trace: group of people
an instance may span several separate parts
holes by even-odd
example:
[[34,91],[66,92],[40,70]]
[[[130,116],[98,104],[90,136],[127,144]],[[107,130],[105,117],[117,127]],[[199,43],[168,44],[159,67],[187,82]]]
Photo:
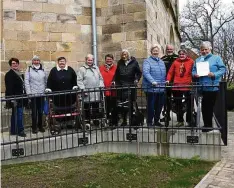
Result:
[[[136,59],[130,55],[129,50],[122,50],[121,54],[121,58],[115,65],[113,55],[108,53],[105,57],[105,63],[99,67],[94,64],[94,59],[93,55],[89,54],[85,57],[85,64],[80,67],[77,73],[67,63],[66,58],[62,57],[58,58],[56,67],[52,68],[48,76],[46,74],[38,56],[33,56],[31,66],[28,67],[24,75],[20,74],[19,69],[19,60],[13,57],[8,61],[11,68],[5,75],[6,97],[21,95],[34,95],[30,97],[32,106],[32,133],[44,132],[42,121],[44,98],[42,94],[45,92],[53,92],[80,89],[84,91],[84,109],[89,120],[90,109],[98,109],[100,94],[98,90],[89,91],[90,89],[105,88],[105,95],[107,116],[113,126],[117,126],[119,120],[118,114],[122,114],[122,126],[127,125],[127,119],[128,109],[123,109],[119,110],[117,106],[117,100],[123,103],[130,100],[130,105],[133,110],[133,102],[136,101],[137,95],[136,89],[131,87],[129,94],[129,86],[134,86],[136,87],[143,74],[142,88],[145,93],[147,101],[147,126],[151,127],[156,126],[163,126],[160,122],[170,121],[171,101],[172,95],[176,100],[176,104],[178,109],[182,109],[182,98],[185,97],[187,105],[186,120],[188,126],[191,126],[191,92],[191,85],[193,78],[196,78],[201,85],[213,85],[217,87],[203,87],[201,93],[203,97],[202,102],[202,110],[204,127],[212,127],[213,108],[215,103],[219,83],[226,69],[220,57],[211,53],[211,46],[209,42],[203,42],[200,47],[201,56],[194,61],[188,57],[187,51],[184,49],[179,50],[177,56],[174,52],[174,48],[171,44],[166,46],[166,55],[161,58],[159,56],[161,47],[158,45],[153,45],[150,50],[151,56],[144,60],[142,71]],[[9,102],[8,106],[12,109],[11,126],[10,133],[14,135],[25,136],[23,121],[23,106],[24,100],[17,100],[16,103]],[[54,97],[54,103],[60,106],[65,106],[70,105],[76,100],[76,96],[68,93],[57,99]],[[210,71],[206,76],[200,76],[196,66],[196,62],[208,62]],[[184,126],[184,112],[179,110],[177,114],[177,126]],[[164,105],[165,117],[160,120],[160,115]],[[165,87],[167,83],[172,83],[173,87]]]

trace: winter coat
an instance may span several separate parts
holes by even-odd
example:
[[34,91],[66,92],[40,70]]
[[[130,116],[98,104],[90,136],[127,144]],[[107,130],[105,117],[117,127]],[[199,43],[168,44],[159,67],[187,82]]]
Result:
[[166,55],[161,58],[162,61],[164,61],[166,68],[166,72],[167,74],[169,70],[174,61],[178,58],[178,55],[177,55],[173,53],[172,55]]
[[[5,78],[5,85],[6,89],[5,94],[6,98],[11,97],[17,96],[15,97],[21,96],[25,94],[24,83],[24,77],[23,73],[20,79],[20,76],[15,73],[16,72],[11,69],[6,73]],[[17,106],[19,107],[26,106],[28,101],[25,99],[23,100],[17,100]],[[13,107],[11,101],[7,101],[7,107]]]
[[114,77],[114,81],[115,81],[117,86],[125,86],[134,85],[134,81],[136,80],[139,81],[141,77],[142,73],[141,71],[138,63],[134,57],[131,57],[129,62],[126,66],[125,63],[122,59],[118,61],[117,66],[116,72]]
[[[167,80],[169,81],[173,81],[173,85],[176,86],[190,85],[192,81],[192,70],[194,62],[191,58],[187,57],[186,59],[182,61],[178,58],[175,60],[170,69],[167,75]],[[190,88],[182,88],[176,87],[172,89],[175,90],[190,90]]]
[[100,92],[98,91],[92,92],[90,91],[94,89],[98,90],[100,86],[101,87],[104,87],[103,79],[99,69],[96,65],[90,66],[86,65],[81,66],[77,74],[77,84],[79,88],[84,90],[87,93],[84,99],[85,103],[86,102],[100,101]]
[[[110,89],[111,88],[111,84],[113,80],[117,67],[114,63],[109,69],[105,66],[107,65],[103,65],[99,67],[101,73],[103,78],[105,87],[106,89]],[[105,95],[108,96],[115,96],[116,94],[113,90],[109,90],[105,92]]]
[[205,91],[215,91],[219,90],[218,85],[219,87],[219,82],[220,82],[222,77],[225,73],[226,72],[226,68],[220,56],[214,55],[210,53],[206,56],[205,57],[203,56],[197,58],[193,66],[192,73],[193,76],[197,74],[196,65],[197,62],[204,62],[208,61],[210,70],[210,72],[214,73],[215,77],[211,78],[207,76],[205,76],[199,77],[198,82],[199,80],[199,84],[204,85],[213,85],[218,87],[203,87],[202,89]]
[[166,73],[166,68],[164,63],[160,58],[156,58],[150,57],[149,58],[144,60],[143,67],[143,80],[142,85],[144,89],[145,92],[164,92],[165,89],[164,88],[154,87],[152,85],[153,82],[157,82],[159,86],[163,86],[165,85]]
[[[73,90],[71,89],[75,86],[77,86],[77,77],[75,72],[72,67],[68,66],[66,66],[66,69],[60,70],[56,67],[52,68],[49,74],[47,82],[47,88],[51,89],[53,92],[56,91],[60,91],[60,92],[68,90]],[[72,94],[68,93],[64,94],[62,93],[61,95],[57,95],[53,96],[54,105],[64,107],[70,106],[76,102],[76,94]]]
[[29,94],[43,94],[45,90],[46,84],[46,75],[43,69],[41,64],[39,69],[36,69],[31,66],[28,67],[25,73],[25,85],[26,93]]

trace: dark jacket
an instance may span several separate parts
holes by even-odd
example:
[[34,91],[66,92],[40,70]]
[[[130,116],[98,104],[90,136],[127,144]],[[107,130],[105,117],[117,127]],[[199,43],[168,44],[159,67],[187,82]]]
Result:
[[[74,70],[69,66],[68,66],[67,70],[62,70],[58,71],[57,68],[57,67],[52,68],[48,77],[47,84],[47,88],[51,89],[53,92],[56,91],[60,91],[73,90],[71,89],[75,86],[77,86],[77,76]],[[57,106],[68,107],[75,103],[76,99],[76,95],[75,94],[71,94],[67,93],[69,94],[64,95],[66,94],[57,95],[53,97],[54,104]]]
[[133,85],[135,80],[139,81],[142,75],[142,73],[141,71],[138,63],[134,57],[132,57],[131,56],[130,61],[127,66],[126,66],[124,61],[122,59],[118,61],[117,66],[117,68],[115,73],[114,80],[115,81],[117,86],[120,86]]
[[[25,94],[24,83],[24,76],[22,73],[21,78],[11,69],[6,73],[5,78],[5,85],[6,89],[5,94],[6,98],[8,97],[19,96],[23,96],[21,95]],[[22,107],[23,105],[27,105],[27,100],[17,100],[17,105],[18,107]],[[7,103],[7,107],[12,107],[11,101],[8,101]]]
[[59,91],[72,90],[73,86],[77,86],[77,76],[74,70],[73,70],[69,65],[67,70],[62,70],[58,71],[57,68],[57,67],[52,68],[49,74],[47,82],[47,88],[51,89],[53,91]]
[[166,72],[167,74],[172,64],[178,57],[178,55],[174,54],[172,55],[166,55],[161,58],[164,62],[166,67]]

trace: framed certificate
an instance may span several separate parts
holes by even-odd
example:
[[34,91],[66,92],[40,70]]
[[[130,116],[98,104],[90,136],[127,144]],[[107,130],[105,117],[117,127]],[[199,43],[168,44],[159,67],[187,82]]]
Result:
[[206,76],[210,73],[209,62],[207,61],[203,62],[198,62],[196,63],[197,75],[202,76]]

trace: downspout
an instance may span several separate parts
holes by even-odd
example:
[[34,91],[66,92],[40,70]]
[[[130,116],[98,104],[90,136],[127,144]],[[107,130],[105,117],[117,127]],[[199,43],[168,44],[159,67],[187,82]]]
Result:
[[95,65],[97,65],[98,67],[97,54],[97,33],[96,26],[97,28],[96,23],[96,0],[91,0],[92,14],[92,26],[93,42],[93,49],[94,61]]

